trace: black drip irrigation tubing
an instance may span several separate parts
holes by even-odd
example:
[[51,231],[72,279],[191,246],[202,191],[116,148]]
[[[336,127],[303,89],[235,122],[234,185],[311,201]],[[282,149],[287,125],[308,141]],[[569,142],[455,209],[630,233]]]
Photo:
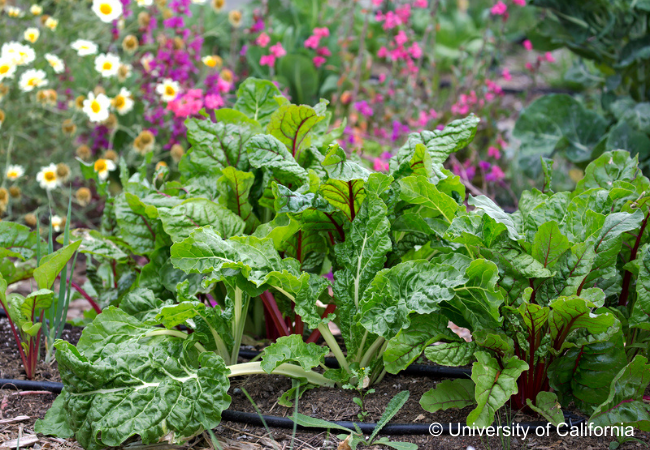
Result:
[[[435,436],[445,435],[462,436],[464,429],[466,434],[473,429],[461,423],[433,424],[398,424],[385,425],[381,431],[381,435],[427,435],[431,434]],[[267,426],[276,428],[293,429],[294,423],[291,418],[263,415],[253,413],[229,410],[223,410],[222,415],[222,420],[256,426]],[[59,394],[63,388],[63,383],[22,380],[0,379],[0,388],[8,386],[23,390],[43,390]],[[330,424],[354,430],[357,426],[364,434],[371,434],[376,427],[377,423],[366,423],[343,421],[334,421]],[[548,429],[548,422],[521,422],[510,425],[503,425],[497,428],[515,427],[520,430],[533,430],[544,429],[546,433]],[[573,428],[585,422],[585,418],[564,412],[566,427]],[[298,425],[298,429],[306,431],[313,431],[321,429],[327,429],[327,427],[305,427]]]

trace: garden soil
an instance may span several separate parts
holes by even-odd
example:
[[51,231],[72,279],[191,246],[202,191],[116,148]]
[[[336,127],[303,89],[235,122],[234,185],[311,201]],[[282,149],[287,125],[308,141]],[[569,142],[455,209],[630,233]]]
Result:
[[[390,398],[404,390],[411,392],[409,400],[392,421],[392,423],[440,423],[463,422],[471,408],[428,413],[419,406],[419,398],[441,380],[421,377],[387,375],[376,388],[376,393],[367,395],[363,405],[368,414],[364,422],[378,422]],[[23,395],[14,386],[5,386],[0,392],[0,450],[5,441],[18,438],[19,430],[24,437],[33,434],[34,420],[42,418],[57,395],[48,393],[34,393]],[[255,408],[246,397],[245,391],[256,401],[256,405],[263,414],[290,417],[295,409],[280,406],[277,401],[281,394],[291,387],[291,381],[281,376],[260,376],[231,378],[232,410],[255,412]],[[291,449],[292,430],[271,428],[269,433],[262,427],[223,421],[215,431],[221,446],[225,450]],[[351,400],[358,395],[353,391],[331,388],[321,388],[307,391],[298,402],[298,409],[300,413],[327,420],[358,421],[359,407]],[[527,439],[513,438],[510,443],[510,449],[544,450],[604,450],[609,448],[610,439],[591,437],[538,437],[529,435]],[[475,437],[428,436],[392,436],[390,440],[416,443],[420,449],[441,450],[465,450],[470,446],[478,450],[493,450],[505,448],[497,437],[488,441]],[[6,319],[0,318],[0,378],[25,379],[25,375]],[[338,449],[341,441],[334,435],[329,435],[325,432],[308,432],[300,431],[295,434],[294,450],[323,449]],[[64,440],[41,437],[33,446],[34,450],[82,450],[74,440]],[[36,380],[60,381],[55,362],[50,365],[39,364]],[[180,448],[203,450],[214,450],[210,442],[200,435]],[[633,442],[625,444],[620,449],[645,448],[650,442],[650,433],[638,432],[636,436],[645,443]],[[75,344],[80,334],[79,329],[65,329],[63,338]],[[541,419],[516,413],[513,422],[537,421]],[[25,421],[2,425],[2,419],[10,419],[19,416],[30,416]],[[169,446],[160,449],[168,450]]]

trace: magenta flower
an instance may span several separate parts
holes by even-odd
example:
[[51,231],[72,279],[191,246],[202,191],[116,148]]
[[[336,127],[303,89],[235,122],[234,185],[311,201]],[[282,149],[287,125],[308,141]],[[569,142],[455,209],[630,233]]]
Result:
[[204,105],[202,99],[203,93],[201,89],[190,89],[187,93],[167,103],[167,109],[173,112],[176,117],[187,117],[198,113]]
[[320,56],[316,56],[312,58],[312,60],[315,66],[318,68],[323,65],[326,61],[326,60],[324,57]]
[[286,50],[281,46],[283,45],[279,42],[269,48],[272,55],[278,58],[282,57],[286,55]]
[[377,56],[380,58],[384,58],[388,57],[389,53],[387,48],[384,46],[382,46],[378,51]]
[[545,58],[549,63],[553,63],[557,61],[556,60],[553,55],[549,52],[546,52],[545,54]]
[[305,40],[304,44],[305,48],[309,48],[316,49],[319,45],[320,41],[320,37],[315,35],[311,36]]
[[418,43],[417,42],[413,42],[413,44],[409,47],[408,51],[411,55],[413,58],[417,59],[421,58],[423,53]]
[[480,168],[483,172],[487,172],[491,168],[491,164],[488,162],[483,160],[479,162],[479,166]]
[[402,24],[402,20],[396,14],[391,11],[390,11],[388,12],[387,12],[384,19],[385,19],[384,26],[383,24],[383,29],[386,30],[392,29]]
[[485,176],[486,181],[492,182],[499,181],[500,181],[505,178],[505,174],[504,173],[500,167],[496,165],[495,164],[492,168],[491,172]]
[[528,51],[532,51],[533,50],[533,46],[531,41],[529,40],[525,40],[523,43],[524,48]]
[[514,4],[518,5],[519,6],[526,6],[526,0],[512,0]]
[[257,38],[256,40],[256,44],[264,48],[265,47],[269,44],[271,39],[270,38],[266,33],[262,32]]
[[380,83],[384,83],[384,82],[386,79],[386,75],[385,73],[381,73],[380,75],[379,73],[378,79]]
[[499,0],[491,9],[490,11],[492,15],[496,15],[500,16],[506,14],[507,12],[507,6],[503,1]]
[[260,59],[260,65],[263,66],[267,65],[265,66],[273,67],[275,64],[275,60],[276,60],[275,56],[271,55],[262,55]]
[[316,52],[319,56],[323,56],[327,57],[331,56],[331,51],[326,47],[319,47]]
[[414,4],[412,5],[416,8],[426,8],[428,7],[427,0],[415,0]]
[[365,100],[364,100],[357,102],[353,105],[356,110],[360,112],[363,116],[368,117],[372,116],[373,114],[373,110]]
[[223,98],[219,95],[217,95],[211,94],[206,96],[204,100],[205,104],[205,107],[211,109],[216,109],[220,108],[225,105]]
[[529,71],[534,72],[535,70],[534,65],[533,67],[532,63],[528,62],[525,65],[525,66]]
[[399,45],[402,45],[408,41],[408,38],[403,30],[400,30],[396,36],[395,38],[395,42]]
[[498,148],[494,147],[495,146],[490,146],[488,149],[488,156],[490,156],[498,160],[501,158],[501,154]]
[[504,79],[504,80],[508,81],[512,80],[512,77],[510,71],[506,68],[505,67],[502,71],[502,76]]
[[314,28],[313,33],[313,35],[317,36],[320,38],[325,37],[329,37],[330,35],[330,30],[326,27],[322,27],[320,28]]
[[375,158],[373,162],[373,169],[378,172],[387,172],[389,169],[389,164],[381,159],[382,158]]

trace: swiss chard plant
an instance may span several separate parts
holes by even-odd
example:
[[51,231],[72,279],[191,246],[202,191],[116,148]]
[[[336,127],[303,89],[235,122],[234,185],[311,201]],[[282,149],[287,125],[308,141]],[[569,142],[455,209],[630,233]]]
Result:
[[[64,233],[64,246],[54,252],[51,225],[48,244],[43,243],[38,229],[34,231],[18,223],[0,222],[0,253],[2,257],[2,270],[0,270],[0,306],[5,312],[13,335],[28,379],[34,377],[41,350],[41,343],[45,344],[45,362],[53,360],[55,339],[60,338],[65,324],[70,297],[70,287],[68,277],[68,261],[75,256],[80,243],[76,242],[69,244],[68,239],[69,234],[68,221]],[[35,288],[26,296],[13,292],[7,292],[9,286],[21,280],[31,280]],[[58,298],[55,298],[54,283],[60,277]],[[74,269],[75,262],[71,264]]]
[[[471,197],[469,203],[475,207],[474,213],[456,218],[447,233],[449,238],[495,264],[498,269],[498,289],[504,300],[498,311],[497,320],[490,326],[480,326],[460,316],[449,316],[455,323],[472,330],[472,341],[429,347],[424,354],[435,363],[454,366],[468,364],[475,359],[471,379],[442,383],[423,397],[422,404],[429,411],[477,404],[467,419],[469,424],[490,425],[497,409],[509,402],[517,409],[529,407],[556,423],[561,422],[560,405],[574,404],[600,424],[616,424],[631,409],[638,410],[639,417],[647,417],[648,411],[639,394],[647,385],[649,328],[647,296],[647,254],[650,183],[637,166],[637,160],[624,151],[607,152],[588,166],[584,177],[573,192],[552,193],[551,180],[547,175],[544,190],[524,191],[517,212],[508,215],[487,197]],[[630,371],[638,371],[642,380],[627,386]],[[629,418],[622,422],[648,427]],[[613,398],[627,398],[615,405]],[[475,313],[473,309],[465,312],[467,318]],[[548,161],[541,161],[547,167],[553,164]]]

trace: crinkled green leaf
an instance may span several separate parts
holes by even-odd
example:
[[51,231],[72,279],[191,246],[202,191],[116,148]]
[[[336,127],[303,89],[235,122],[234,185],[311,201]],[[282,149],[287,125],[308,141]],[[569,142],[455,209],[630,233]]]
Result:
[[364,199],[365,199],[364,181],[359,179],[348,181],[342,181],[334,179],[330,179],[325,183],[320,186],[319,194],[329,203],[334,207],[342,212],[346,216],[349,221],[353,221],[358,214]]
[[303,148],[309,147],[311,138],[310,132],[316,124],[324,119],[325,115],[320,113],[314,108],[304,105],[296,105],[286,104],[281,106],[276,112],[271,115],[270,122],[267,127],[268,133],[275,137],[284,144],[294,158],[297,158]]
[[307,344],[302,340],[302,336],[294,335],[278,338],[277,341],[264,349],[261,366],[265,372],[270,373],[281,364],[291,362],[298,363],[303,369],[308,370],[318,366],[322,363],[324,356],[328,353],[328,349],[312,343]]
[[143,322],[148,322],[154,320],[164,305],[169,304],[169,302],[164,302],[160,299],[155,297],[154,292],[149,289],[139,287],[126,294],[120,303],[120,309],[128,314],[133,316]]
[[422,176],[411,176],[398,180],[401,188],[400,195],[401,199],[411,204],[426,207],[436,212],[444,218],[448,224],[451,224],[459,205],[452,198],[438,190],[434,184]]
[[[81,228],[70,230],[70,241],[81,240],[81,244],[78,250],[83,253],[119,261],[126,259],[127,255],[124,251],[117,243],[119,240],[102,235],[99,231]],[[63,235],[60,235],[56,242],[63,243]]]
[[242,218],[227,208],[205,199],[199,198],[192,198],[170,209],[164,208],[159,208],[159,213],[163,228],[167,234],[169,234],[174,242],[179,242],[187,238],[196,229],[205,226],[212,226],[219,234],[225,238],[241,234],[244,230],[245,224]]
[[0,224],[0,257],[16,257],[23,260],[31,258],[35,255],[37,243],[39,238],[36,232],[25,226],[17,223],[2,221]]
[[237,93],[237,100],[234,106],[235,109],[242,112],[253,119],[264,125],[268,123],[272,114],[279,108],[279,104],[274,98],[282,95],[279,89],[270,81],[249,77],[240,84]]
[[638,355],[612,379],[608,397],[602,404],[598,406],[588,421],[598,427],[631,426],[643,431],[650,431],[650,407],[644,400],[644,394],[650,381],[650,368],[645,357]]
[[456,367],[470,364],[474,358],[474,354],[477,349],[476,343],[462,340],[455,342],[443,343],[425,348],[425,354],[426,358],[438,365]]
[[518,228],[510,214],[506,213],[490,199],[485,196],[470,196],[468,202],[469,205],[473,205],[477,209],[482,211],[493,219],[498,223],[505,225],[510,239],[515,240],[521,239]]
[[560,426],[560,424],[564,423],[564,416],[562,410],[555,393],[547,392],[542,391],[538,393],[534,404],[530,399],[526,399],[528,406],[534,411],[538,413],[555,426]]
[[324,158],[321,163],[328,175],[330,179],[346,182],[357,180],[367,181],[371,172],[359,164],[348,160],[347,153],[336,143],[330,146]]
[[383,355],[384,365],[385,369],[390,373],[396,374],[410,365],[421,355],[423,350],[426,352],[430,349],[429,345],[442,339],[447,340],[455,340],[459,338],[448,327],[448,319],[441,314],[433,313],[434,314],[423,315],[415,314],[410,317],[410,326],[400,331],[394,338],[390,339]]
[[222,170],[222,175],[217,181],[217,187],[220,193],[219,203],[227,208],[241,218],[246,224],[244,231],[249,234],[260,224],[259,220],[255,215],[249,200],[250,191],[255,179],[255,175],[251,172],[242,172],[232,167],[228,167]]
[[553,221],[545,223],[539,227],[534,239],[532,249],[532,256],[546,268],[552,269],[558,261],[558,260],[571,246],[567,237],[563,235],[557,223]]
[[269,135],[256,135],[247,144],[246,149],[251,166],[266,170],[270,170],[274,179],[285,185],[291,185],[295,188],[309,182],[308,172],[298,164],[285,145],[273,136]]
[[636,291],[637,295],[629,319],[629,326],[632,328],[640,328],[646,330],[650,330],[650,246],[645,246],[641,252],[639,268],[636,284]]
[[496,412],[509,400],[511,396],[518,392],[517,381],[521,373],[529,369],[528,364],[516,357],[512,357],[504,361],[503,368],[499,365],[498,361],[487,353],[479,351],[475,353],[477,360],[473,365],[472,378],[475,384],[475,395],[477,406],[467,417],[468,426],[486,427],[491,426]]

